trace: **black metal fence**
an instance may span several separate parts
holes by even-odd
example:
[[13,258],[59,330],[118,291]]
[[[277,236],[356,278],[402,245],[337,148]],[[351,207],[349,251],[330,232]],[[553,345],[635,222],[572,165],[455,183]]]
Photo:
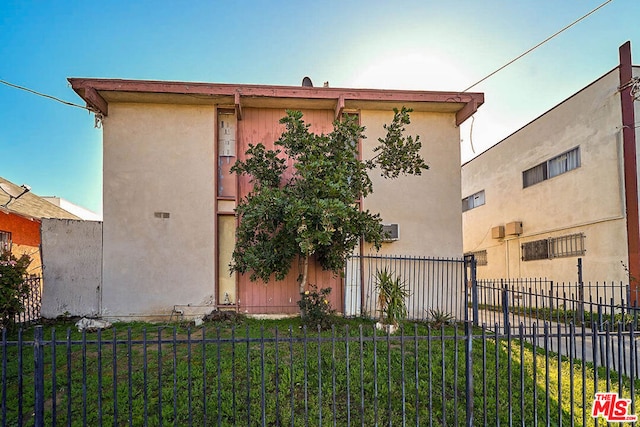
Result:
[[40,320],[41,314],[42,281],[41,276],[31,276],[25,279],[25,283],[29,286],[29,293],[20,300],[23,308],[23,311],[17,314],[14,320],[16,324],[25,324]]
[[596,324],[602,329],[605,323],[629,322],[637,316],[636,304],[629,286],[622,283],[558,283],[545,279],[499,279],[497,280],[479,280],[474,282],[474,286],[468,297],[473,319],[475,325],[497,326],[504,329],[506,324],[517,325],[521,322],[529,328],[534,324],[541,325],[546,322],[592,326]]
[[546,326],[526,332],[524,325],[503,334],[471,328],[469,323],[463,327],[432,329],[423,325],[413,325],[395,335],[379,335],[372,325],[334,328],[326,333],[290,327],[281,334],[278,329],[221,327],[193,330],[181,327],[115,330],[95,333],[35,329],[10,336],[2,333],[1,425],[158,425],[229,425],[270,426],[327,425],[336,426],[423,425],[601,425],[591,415],[596,393],[613,392],[620,398],[630,399],[627,416],[637,413],[638,348],[636,328],[594,329]]
[[407,301],[408,318],[414,320],[427,320],[436,312],[449,315],[460,321],[466,320],[465,298],[467,290],[468,262],[461,258],[433,258],[413,256],[387,256],[368,255],[364,256],[354,256],[348,259],[345,268],[345,315],[350,316],[375,317],[379,315],[377,303],[376,275],[378,271],[386,270],[395,277],[400,278],[409,290]]

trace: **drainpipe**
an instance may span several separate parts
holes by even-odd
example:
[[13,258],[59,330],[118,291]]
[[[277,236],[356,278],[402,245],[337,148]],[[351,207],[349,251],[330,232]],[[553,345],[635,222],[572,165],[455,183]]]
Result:
[[630,278],[630,286],[631,294],[629,303],[632,305],[640,303],[637,293],[640,289],[640,248],[640,220],[639,213],[636,150],[634,101],[629,83],[633,76],[631,53],[631,45],[628,41],[619,48],[620,64],[619,69],[622,122],[623,150],[626,214],[627,226],[628,266]]

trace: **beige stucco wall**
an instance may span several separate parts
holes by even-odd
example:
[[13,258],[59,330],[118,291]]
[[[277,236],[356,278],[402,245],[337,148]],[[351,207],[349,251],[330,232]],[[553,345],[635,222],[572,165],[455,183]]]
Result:
[[[174,305],[186,305],[205,306],[213,304],[215,269],[214,152],[215,110],[213,106],[135,104],[109,103],[109,116],[104,119],[104,241],[102,314],[107,317],[145,316],[151,314],[170,314]],[[155,212],[168,213],[170,218],[156,218]]]
[[[584,281],[626,281],[624,269],[621,264],[627,260],[625,212],[622,179],[621,117],[618,74],[615,69],[462,167],[462,199],[484,189],[486,204],[463,213],[464,252],[487,250],[488,265],[478,267],[479,278],[547,277],[556,281],[577,281],[577,257],[522,262],[521,244],[528,241],[560,236],[581,232],[585,234],[586,253],[583,257]],[[523,189],[522,172],[578,146],[580,147],[581,167]],[[503,239],[492,239],[491,228],[514,221],[523,221],[523,233],[519,236],[507,236]]]
[[43,285],[41,315],[45,318],[55,318],[62,315],[81,316],[100,316],[100,302],[102,286],[102,222],[92,221],[43,218],[41,223],[42,251],[44,268],[43,273],[44,287]]
[[[380,213],[384,223],[399,223],[400,237],[398,241],[383,244],[380,254],[413,255],[436,257],[462,257],[462,235],[460,201],[460,159],[459,128],[455,126],[454,115],[437,113],[413,112],[411,116],[411,124],[406,128],[407,135],[419,135],[422,143],[421,154],[430,168],[418,176],[401,176],[396,179],[384,179],[375,170],[370,173],[373,183],[373,193],[366,198],[363,205],[365,209]],[[383,125],[392,121],[393,111],[361,111],[361,125],[366,127],[367,138],[363,141],[363,158],[371,158],[378,139],[386,134]],[[373,250],[367,245],[365,252]]]

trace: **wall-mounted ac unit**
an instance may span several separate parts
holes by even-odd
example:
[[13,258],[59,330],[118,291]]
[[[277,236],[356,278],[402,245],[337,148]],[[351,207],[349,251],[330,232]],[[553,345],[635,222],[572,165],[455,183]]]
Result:
[[395,223],[396,224],[383,224],[383,232],[384,236],[383,241],[388,242],[399,240],[399,224]]
[[493,239],[497,239],[504,238],[505,234],[505,231],[504,226],[500,225],[500,226],[493,227],[491,230],[491,234]]
[[522,222],[518,221],[514,221],[516,222],[511,222],[506,224],[506,230],[505,230],[507,235],[518,235],[522,234],[522,231],[523,227]]

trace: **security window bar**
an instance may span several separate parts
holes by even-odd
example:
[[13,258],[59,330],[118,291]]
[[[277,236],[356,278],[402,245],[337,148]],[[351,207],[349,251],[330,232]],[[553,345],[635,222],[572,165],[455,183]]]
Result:
[[472,255],[473,255],[476,261],[476,265],[481,266],[485,266],[488,264],[487,259],[487,251],[485,250],[481,250],[483,251],[480,251],[465,253],[465,256]]
[[586,253],[585,244],[585,237],[583,233],[578,233],[549,239],[549,246],[550,258],[572,257],[577,256],[582,256]]
[[11,236],[11,232],[4,231],[0,231],[0,251],[10,251],[11,249],[12,241]]
[[543,181],[580,167],[581,163],[579,147],[577,147],[523,172],[523,189]]
[[585,243],[585,235],[582,233],[568,235],[545,239],[524,243],[522,246],[523,261],[527,261],[568,257],[582,256],[586,254]]
[[477,207],[485,204],[485,194],[484,189],[474,194],[462,199],[462,211],[464,212]]
[[548,239],[544,239],[540,240],[523,243],[522,245],[522,257],[523,261],[527,261],[547,259],[549,258],[549,244]]

